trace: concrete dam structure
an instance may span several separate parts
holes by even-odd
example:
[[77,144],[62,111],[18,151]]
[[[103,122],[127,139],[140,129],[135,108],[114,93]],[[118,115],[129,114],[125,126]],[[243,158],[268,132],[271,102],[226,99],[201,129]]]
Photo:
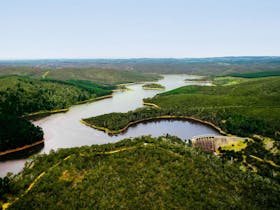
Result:
[[209,135],[201,135],[199,136],[195,136],[190,139],[193,147],[197,147],[202,148],[202,149],[213,153],[219,149],[217,148],[227,145],[232,144],[238,141],[243,140],[244,140],[244,138],[238,137],[225,136]]

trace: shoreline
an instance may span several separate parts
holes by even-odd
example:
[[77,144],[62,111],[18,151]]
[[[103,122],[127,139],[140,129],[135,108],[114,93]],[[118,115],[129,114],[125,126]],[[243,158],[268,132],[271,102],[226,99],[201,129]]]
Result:
[[[112,98],[113,96],[113,94],[109,94],[111,95],[106,95],[90,99],[78,102],[72,105],[71,106],[83,104],[91,102],[98,101],[103,99]],[[68,110],[70,108],[69,106]]]
[[[32,113],[22,116],[24,118],[28,120],[36,119],[47,116],[53,114],[60,113],[64,113],[68,111],[69,111],[70,107],[66,108],[47,111],[40,111]],[[44,140],[40,140],[42,141],[38,141],[32,144],[25,145],[21,147],[18,147],[14,149],[10,149],[2,152],[0,152],[0,157],[4,157],[6,155],[12,154],[21,151],[29,149],[33,147],[41,144],[44,143]],[[81,101],[75,104],[74,104],[70,106],[78,105],[82,104],[96,101],[108,98],[112,98],[113,97],[113,93],[109,95],[102,96],[95,98],[90,99],[83,101]]]
[[22,116],[22,118],[27,118],[25,119],[40,117],[42,116],[43,117],[46,115],[54,114],[59,113],[64,113],[70,110],[68,109],[70,108],[63,108],[65,109],[60,109],[45,111],[40,111],[32,113],[25,115]]
[[60,113],[64,113],[69,111],[71,106],[79,105],[92,102],[97,101],[108,98],[112,98],[113,96],[113,94],[108,95],[102,96],[99,97],[86,100],[78,102],[75,103],[66,108],[60,109],[51,110],[47,111],[40,111],[32,113],[25,115],[21,116],[26,119],[31,120],[35,118],[39,118],[47,116],[53,114]]
[[2,152],[0,152],[0,157],[14,153],[25,150],[33,147],[44,143],[44,139],[39,141],[38,141],[32,144],[24,145],[26,146],[19,147],[12,149],[7,150]]
[[190,120],[201,123],[205,125],[207,125],[213,128],[223,135],[230,135],[222,130],[221,128],[210,122],[193,117],[183,116],[167,115],[163,115],[161,116],[148,118],[142,119],[132,122],[128,123],[126,126],[121,129],[117,130],[111,130],[108,128],[97,126],[93,124],[91,124],[82,119],[81,118],[80,122],[87,126],[106,132],[108,134],[119,134],[125,132],[130,126],[135,125],[142,122],[146,122],[156,120],[163,119],[161,120],[168,119],[172,119],[176,120],[177,119],[182,120],[186,120],[186,121]]

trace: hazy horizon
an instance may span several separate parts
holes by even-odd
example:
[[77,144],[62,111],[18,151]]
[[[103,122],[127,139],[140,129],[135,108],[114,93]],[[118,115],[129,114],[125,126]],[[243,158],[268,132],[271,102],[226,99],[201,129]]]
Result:
[[75,57],[71,58],[24,58],[8,59],[4,59],[0,58],[0,61],[27,61],[46,60],[124,60],[143,59],[179,59],[177,60],[184,59],[213,59],[218,58],[216,59],[223,58],[260,58],[264,57],[271,58],[280,58],[280,55],[273,55],[269,56],[261,55],[255,55],[253,56],[249,55],[246,55],[242,56],[216,56],[210,57],[212,56],[206,57],[106,57],[108,58],[104,57],[97,58],[99,57],[85,58],[79,58]]

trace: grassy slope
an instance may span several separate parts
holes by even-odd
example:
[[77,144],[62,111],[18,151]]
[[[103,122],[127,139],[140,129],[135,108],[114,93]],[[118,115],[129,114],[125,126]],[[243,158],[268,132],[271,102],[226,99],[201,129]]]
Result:
[[61,151],[37,157],[31,167],[25,169],[22,175],[18,176],[12,183],[10,189],[12,196],[10,194],[10,201],[19,196],[19,200],[12,204],[10,209],[75,209],[79,208],[92,209],[98,208],[105,209],[113,208],[130,209],[140,208],[145,209],[171,209],[175,208],[184,209],[203,209],[207,208],[214,209],[218,208],[223,209],[227,208],[240,209],[266,209],[279,208],[278,200],[280,191],[279,185],[270,183],[270,180],[262,178],[249,172],[242,172],[234,165],[224,164],[217,158],[200,152],[188,147],[178,139],[171,137],[161,137],[157,139],[149,137],[143,137],[130,140],[124,140],[114,144],[59,150]]

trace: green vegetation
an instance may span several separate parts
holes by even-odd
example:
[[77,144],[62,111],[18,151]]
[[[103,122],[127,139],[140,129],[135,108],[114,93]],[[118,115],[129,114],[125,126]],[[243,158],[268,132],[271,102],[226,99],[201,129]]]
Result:
[[[53,78],[48,74],[57,70],[55,78],[61,77],[66,80],[70,79],[71,75],[67,73],[61,72],[61,69],[70,69],[71,74],[76,74],[75,70],[79,71],[83,69],[93,69],[92,72],[107,69],[115,69],[113,71],[117,74],[118,71],[128,70],[137,77],[139,77],[133,73],[137,72],[163,74],[187,74],[211,76],[229,75],[238,73],[243,74],[243,73],[266,72],[279,72],[280,66],[280,57],[267,57],[263,56],[253,57],[247,56],[245,57],[228,57],[206,58],[196,58],[174,59],[170,58],[162,59],[151,58],[137,59],[84,59],[48,60],[44,60],[0,62],[0,75],[12,74],[29,75],[33,75],[42,78],[46,77],[49,78]],[[110,83],[116,79],[110,77],[107,79],[105,74],[105,77],[99,79],[109,81],[108,85],[116,83]],[[87,77],[81,76],[84,78],[74,78],[81,80],[92,80]],[[94,77],[93,82],[103,83],[100,81],[96,81]],[[68,79],[62,77],[67,74]],[[145,79],[147,82],[149,79]]]
[[25,77],[12,76],[0,77],[0,122],[1,126],[0,131],[0,152],[10,149],[12,149],[30,144],[43,139],[43,134],[42,130],[31,123],[20,117],[20,116],[35,112],[43,114],[47,111],[67,108],[73,104],[82,101],[98,97],[104,95],[111,94],[114,86],[108,86],[100,85],[87,81],[72,80],[68,81],[38,80]]
[[40,75],[43,71],[44,70],[36,67],[22,66],[0,66],[0,76],[15,75],[23,76]]
[[97,96],[102,96],[111,94],[113,89],[117,88],[116,87],[115,85],[103,85],[91,82],[92,81],[82,80],[68,80],[64,81],[58,80],[48,79],[43,81],[52,81],[56,83],[59,83],[69,85],[80,88],[89,92],[92,94],[94,94]]
[[0,89],[1,94],[0,98],[2,110],[8,113],[14,113],[18,115],[21,115],[44,110],[48,110],[61,109],[66,108],[75,103],[81,101],[97,97],[103,95],[111,94],[113,86],[106,87],[106,89],[101,86],[85,81],[76,81],[76,80],[67,82],[55,81],[38,80],[27,78],[18,77],[14,76],[15,77],[4,77],[0,79],[1,84]]
[[[42,140],[42,132],[39,128],[35,127],[29,122],[19,117],[32,113],[32,118],[39,116],[45,116],[54,111],[65,111],[69,106],[83,102],[90,102],[98,97],[111,94],[112,90],[116,88],[116,84],[135,82],[156,80],[160,78],[158,75],[127,71],[91,68],[81,68],[75,69],[71,68],[55,69],[47,69],[35,67],[5,66],[1,66],[0,69],[0,100],[0,114],[6,117],[1,118],[1,125],[6,123],[6,127],[11,127],[10,130],[4,130],[4,127],[1,127],[2,130],[0,142],[0,152],[9,149],[13,149],[20,146]],[[13,132],[16,128],[23,131],[19,133]],[[5,122],[4,120],[9,115],[11,119]],[[18,127],[10,123],[12,123],[18,122]],[[35,132],[35,134],[31,139],[30,135]],[[20,76],[6,76],[8,75],[22,75]],[[19,134],[23,135],[19,140]],[[30,128],[30,134],[27,133]],[[37,139],[39,135],[41,139]]]
[[33,124],[26,120],[10,114],[0,113],[0,149],[1,147],[0,152],[2,152],[10,149],[19,147],[34,143],[34,142],[39,141],[43,139],[43,132],[40,127],[36,126],[33,125]]
[[193,86],[187,86],[161,94],[151,99],[146,99],[145,101],[157,104],[161,107],[171,111],[174,110],[175,115],[176,111],[181,115],[193,116],[211,122],[220,127],[226,132],[242,136],[257,134],[274,138],[279,140],[279,136],[275,133],[280,129],[279,124],[280,126],[280,77],[270,77],[250,80],[236,85],[223,86],[222,88],[218,86],[211,87]]
[[114,85],[124,83],[140,82],[145,81],[152,81],[156,80],[160,78],[158,75],[152,74],[146,74],[137,72],[127,71],[123,71],[104,69],[80,68],[82,69],[59,69],[50,71],[48,75],[47,74],[47,78],[50,78],[62,80],[86,80],[97,83],[108,84],[112,84]]
[[183,81],[188,82],[193,82],[191,81],[195,82],[206,81],[210,81],[214,78],[207,76],[199,76],[201,77],[193,78],[188,78]]
[[82,119],[87,123],[96,126],[102,129],[103,128],[107,128],[113,132],[111,133],[118,133],[119,130],[121,130],[128,125],[128,124],[139,120],[152,118],[155,117],[166,114],[164,113],[166,112],[160,112],[163,110],[154,108],[150,107],[152,108],[139,108],[133,111],[130,111],[126,113],[117,113],[115,112],[98,116],[86,119]]
[[212,79],[213,84],[219,86],[235,85],[239,84],[243,82],[247,82],[250,80],[248,79],[237,77],[231,77],[227,76],[225,77],[216,77]]
[[[280,184],[280,155],[279,150],[274,150],[273,148],[267,149],[264,143],[263,138],[257,137],[253,137],[253,139],[249,141],[247,140],[245,141],[246,147],[243,145],[239,145],[242,147],[238,149],[232,149],[224,147],[219,149],[220,155],[223,160],[229,160],[233,158],[235,162],[239,163],[255,172],[264,177],[268,177],[273,179]],[[273,150],[277,152],[275,154]]]
[[131,89],[126,86],[122,84],[120,85],[118,85],[116,89],[113,91],[117,92],[120,91],[121,92],[130,91]]
[[187,146],[184,142],[175,137],[167,136],[152,138],[147,136],[133,139],[127,139],[113,144],[86,146],[80,148],[62,149],[57,152],[53,152],[48,155],[37,156],[33,161],[28,163],[24,171],[19,175],[6,181],[6,193],[2,193],[2,202],[4,207],[9,206],[9,209],[106,209],[159,209],[224,209],[228,208],[237,209],[279,209],[280,185],[269,179],[265,179],[248,171],[243,173],[235,164],[224,163],[218,158]]
[[[151,98],[143,100],[146,102],[158,105],[161,109],[151,108],[145,108],[139,109],[125,113],[113,113],[90,118],[84,120],[88,123],[98,127],[104,127],[114,131],[120,130],[130,123],[145,119],[154,118],[161,116],[187,116],[209,122],[219,127],[225,132],[246,137],[252,137],[256,134],[273,138],[275,141],[272,149],[279,152],[269,155],[261,155],[260,157],[266,160],[273,160],[276,164],[280,165],[279,157],[280,139],[280,82],[280,77],[266,77],[268,78],[247,79],[236,85],[216,86],[209,87],[205,86],[187,86],[163,93]],[[278,179],[280,169],[276,167],[270,168],[270,177]],[[250,146],[246,149],[251,149],[254,147]],[[248,160],[251,158],[248,155]],[[262,173],[260,168],[259,172]]]
[[125,126],[129,122],[149,117],[165,115],[190,116],[211,122],[223,129],[226,132],[242,136],[248,136],[253,134],[257,134],[274,138],[279,140],[279,136],[275,132],[280,130],[280,103],[280,78],[276,77],[251,80],[235,85],[225,86],[222,88],[218,86],[211,87],[199,86],[188,86],[180,88],[167,92],[158,95],[153,98],[145,99],[145,102],[149,102],[158,105],[162,109],[139,109],[133,112],[123,113],[114,113],[95,117],[95,118],[86,119],[88,122],[101,127],[107,127],[113,130],[117,130]]
[[[118,62],[114,62],[114,60],[108,60],[105,64],[111,63],[114,68],[125,69],[132,69],[139,72],[151,72],[163,74],[180,74],[184,73],[187,74],[211,76],[223,76],[235,73],[250,73],[257,72],[276,71],[280,71],[280,57],[249,57],[234,57],[202,58],[168,59],[134,59],[118,60]],[[99,66],[103,66],[100,63]]]
[[10,66],[6,67],[0,67],[0,75],[15,75],[28,76],[33,78],[42,79],[50,79],[68,81],[69,83],[69,80],[75,83],[76,80],[84,80],[100,84],[108,84],[113,85],[125,83],[139,82],[148,81],[153,81],[157,80],[161,78],[160,76],[156,74],[135,72],[134,71],[114,70],[110,69],[88,68],[69,68],[49,69],[30,67],[22,67],[18,66],[14,67]]
[[246,73],[239,73],[229,74],[229,76],[235,77],[250,78],[256,78],[265,77],[276,76],[280,76],[280,71],[264,71],[260,72]]
[[163,90],[166,88],[160,84],[154,83],[147,83],[149,84],[145,84],[141,87],[143,87],[143,89],[148,90]]

